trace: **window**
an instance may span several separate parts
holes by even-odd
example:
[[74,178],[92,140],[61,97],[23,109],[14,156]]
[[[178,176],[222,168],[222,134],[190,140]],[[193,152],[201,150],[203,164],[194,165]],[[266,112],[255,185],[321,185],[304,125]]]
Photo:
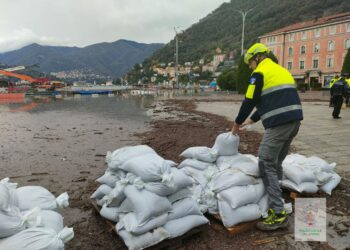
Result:
[[313,62],[313,68],[315,69],[319,68],[318,67],[319,60],[318,59],[314,59]]
[[333,51],[335,47],[335,45],[334,41],[329,41],[328,44],[328,49],[329,51]]
[[304,69],[305,68],[304,61],[300,61],[299,63],[299,67],[300,69]]
[[336,26],[332,26],[330,27],[329,28],[329,33],[330,35],[334,35],[336,32]]
[[349,32],[350,32],[350,23],[348,23],[346,27],[346,31]]
[[304,45],[302,46],[301,47],[300,53],[302,54],[305,54],[306,50],[306,48]]
[[334,64],[334,59],[332,57],[328,57],[330,58],[327,58],[327,62],[326,63],[328,68],[333,68]]
[[304,40],[306,39],[307,35],[307,33],[305,31],[301,33],[301,39]]
[[349,49],[350,47],[350,39],[346,39],[345,42],[345,49]]
[[289,42],[290,41],[294,41],[294,34],[289,34],[288,37]]
[[288,62],[287,65],[288,70],[292,70],[292,62]]
[[320,29],[316,29],[315,32],[315,36],[316,38],[320,37]]
[[267,43],[270,44],[276,43],[277,40],[276,37],[268,37],[267,39]]
[[293,55],[293,49],[294,48],[290,47],[288,49],[288,55],[291,56]]
[[318,53],[320,50],[320,46],[317,42],[314,47],[314,53]]

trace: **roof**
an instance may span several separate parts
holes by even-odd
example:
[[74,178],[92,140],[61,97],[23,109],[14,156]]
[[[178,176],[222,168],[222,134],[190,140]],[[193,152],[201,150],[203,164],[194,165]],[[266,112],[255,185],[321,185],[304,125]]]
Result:
[[316,26],[338,22],[343,21],[350,20],[350,12],[344,12],[346,13],[342,13],[324,17],[316,18],[312,20],[305,21],[293,24],[271,32],[263,35],[259,37],[261,37],[270,36],[276,34],[290,32],[296,30],[304,29]]

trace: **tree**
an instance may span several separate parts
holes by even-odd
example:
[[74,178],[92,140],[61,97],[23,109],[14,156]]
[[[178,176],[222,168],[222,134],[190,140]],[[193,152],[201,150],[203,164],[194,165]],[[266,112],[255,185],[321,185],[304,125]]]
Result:
[[237,76],[237,70],[235,69],[227,69],[219,76],[217,82],[221,90],[236,90]]
[[341,72],[344,73],[348,73],[346,74],[350,75],[350,48],[349,48],[346,55],[344,59],[342,70]]
[[238,93],[245,93],[247,89],[249,83],[249,79],[252,72],[252,71],[249,67],[244,61],[244,55],[240,57],[240,58],[237,71],[237,89]]

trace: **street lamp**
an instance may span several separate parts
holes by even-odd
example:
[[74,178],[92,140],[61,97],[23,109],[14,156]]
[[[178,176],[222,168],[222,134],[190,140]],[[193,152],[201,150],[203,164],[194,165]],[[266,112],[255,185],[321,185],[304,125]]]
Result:
[[176,87],[179,88],[178,71],[178,33],[176,29],[176,27],[174,27],[175,35],[175,62],[176,60],[175,67],[175,71],[176,83]]
[[244,53],[244,36],[245,22],[245,18],[248,13],[255,8],[252,8],[246,11],[240,10],[235,10],[238,12],[242,15],[242,35],[241,50],[241,55],[245,54]]

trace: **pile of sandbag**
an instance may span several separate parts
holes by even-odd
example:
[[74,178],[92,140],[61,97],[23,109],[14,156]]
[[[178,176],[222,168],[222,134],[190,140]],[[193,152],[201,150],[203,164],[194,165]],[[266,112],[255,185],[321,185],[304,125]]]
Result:
[[192,197],[192,193],[189,189],[192,185],[192,180],[182,172],[176,168],[176,163],[164,159],[160,156],[151,148],[145,145],[123,147],[107,154],[106,159],[108,167],[103,176],[96,180],[101,184],[92,195],[91,198],[96,200],[97,204],[101,206],[100,214],[107,219],[116,222],[116,230],[123,240],[129,249],[142,249],[156,244],[165,239],[178,237],[184,234],[193,228],[208,223],[208,221],[202,214],[196,202]]
[[180,170],[193,179],[194,183],[192,190],[199,203],[203,212],[207,211],[212,214],[219,214],[223,223],[227,227],[231,227],[240,223],[257,219],[266,214],[268,208],[266,204],[267,198],[262,181],[258,178],[259,174],[258,162],[255,156],[242,154],[238,154],[239,136],[235,136],[230,132],[221,134],[217,137],[213,148],[203,147],[194,147],[186,149],[181,155],[185,160],[179,164]]
[[332,191],[340,182],[341,178],[335,171],[336,162],[330,164],[318,157],[314,156],[308,157],[298,154],[292,154],[286,157],[286,159],[282,162],[284,178],[281,182],[282,187],[283,187],[296,191],[300,193],[316,193],[319,189],[330,195],[331,195]]
[[11,183],[8,177],[0,181],[0,249],[41,249],[64,250],[64,244],[74,237],[74,233],[72,228],[64,227],[63,217],[54,210],[68,206],[68,194],[64,193],[57,198],[45,188],[38,186],[26,186],[17,188],[17,183]]

